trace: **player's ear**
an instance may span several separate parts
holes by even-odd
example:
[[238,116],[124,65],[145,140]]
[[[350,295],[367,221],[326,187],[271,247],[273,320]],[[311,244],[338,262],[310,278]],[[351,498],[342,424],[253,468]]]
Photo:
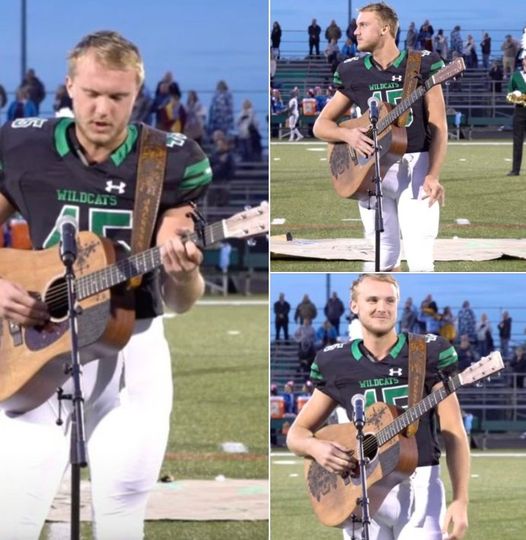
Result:
[[65,80],[65,84],[68,94],[71,99],[73,99],[73,95],[72,91],[73,83],[72,78],[68,75],[67,75]]

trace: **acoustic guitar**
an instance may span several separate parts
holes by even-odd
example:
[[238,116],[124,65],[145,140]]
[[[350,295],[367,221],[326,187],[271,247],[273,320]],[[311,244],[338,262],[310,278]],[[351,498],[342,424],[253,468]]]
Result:
[[[382,177],[389,168],[398,161],[405,152],[407,147],[407,137],[406,128],[396,126],[392,123],[407,110],[431,88],[452,78],[465,70],[464,58],[459,57],[430,77],[423,85],[418,87],[394,107],[384,102],[379,104],[379,119],[377,123],[378,143],[380,154],[380,166]],[[328,157],[333,186],[339,196],[346,198],[357,198],[362,194],[374,193],[374,154],[367,157],[359,156],[351,146],[343,142],[328,143]],[[340,126],[346,128],[368,128],[367,136],[373,138],[368,113],[364,112],[361,117],[341,122]]]
[[[6,248],[0,249],[0,276],[17,283],[47,304],[51,320],[42,327],[23,327],[11,321],[0,319],[0,401],[3,409],[13,413],[25,412],[46,401],[67,378],[64,368],[69,359],[71,351],[65,271],[59,256],[58,246],[39,251],[29,251]],[[132,287],[128,286],[129,281],[162,265],[160,247],[155,247],[129,257],[122,252],[119,245],[84,230],[77,235],[78,255],[74,266],[75,276],[75,289],[79,306],[78,327],[81,363],[105,356],[107,352],[121,349],[130,339],[134,327],[135,311]],[[228,238],[247,238],[268,232],[268,204],[263,203],[257,207],[204,227],[202,234],[190,233],[187,238],[202,246],[209,246]]]
[[[418,462],[418,451],[415,437],[408,437],[404,432],[406,428],[460,387],[477,382],[503,369],[504,365],[499,352],[494,352],[455,376],[449,378],[444,385],[435,390],[414,406],[405,410],[380,402],[374,404],[366,408],[366,422],[364,428],[364,453],[366,461],[368,496],[370,503],[370,515],[373,516],[391,489],[409,477],[414,471]],[[310,457],[304,459],[304,473],[309,497],[316,516],[323,525],[334,527],[344,527],[350,525],[352,516],[361,517],[361,508],[357,502],[361,494],[361,480],[359,476],[343,475],[329,472]],[[315,433],[316,438],[340,443],[348,448],[356,448],[356,452],[352,451],[352,456],[358,456],[357,441],[357,431],[352,423],[328,425]]]

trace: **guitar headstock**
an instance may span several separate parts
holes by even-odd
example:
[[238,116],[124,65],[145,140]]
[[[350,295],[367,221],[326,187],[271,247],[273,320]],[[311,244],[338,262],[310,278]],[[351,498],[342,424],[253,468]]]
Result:
[[504,364],[500,352],[494,351],[488,356],[481,359],[467,368],[461,373],[458,376],[462,385],[472,384],[500,371],[504,368]]
[[444,82],[454,77],[465,70],[465,65],[463,57],[457,57],[439,71],[433,75],[426,81],[425,86],[427,90],[436,85]]
[[238,213],[227,219],[223,220],[225,231],[225,238],[247,238],[265,233],[269,231],[269,211],[267,202],[263,202],[257,207],[248,209]]

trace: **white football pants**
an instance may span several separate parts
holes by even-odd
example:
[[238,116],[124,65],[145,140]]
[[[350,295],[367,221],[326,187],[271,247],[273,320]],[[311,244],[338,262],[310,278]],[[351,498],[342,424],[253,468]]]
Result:
[[[436,465],[418,467],[411,477],[391,490],[375,515],[369,526],[370,540],[442,540],[441,524],[445,516],[445,498],[444,489],[440,476],[440,467]],[[345,540],[353,539],[351,527],[344,529],[343,536]],[[362,536],[361,527],[357,527],[354,536],[355,540],[360,540]]]
[[[434,271],[433,245],[438,233],[440,208],[437,201],[429,208],[429,199],[424,197],[423,185],[428,168],[429,156],[427,152],[405,154],[400,160],[389,168],[382,181],[384,231],[380,237],[380,269],[387,272],[400,265],[401,255],[401,237],[405,254],[410,271]],[[359,209],[366,237],[374,249],[375,237],[375,197],[365,197],[359,201]]]
[[[167,444],[173,390],[169,349],[164,336],[162,317],[137,321],[133,336],[123,350],[112,357],[96,360],[85,365],[83,371],[83,388],[85,399],[85,418],[88,458],[93,502],[92,507],[95,538],[99,540],[138,540],[143,538],[143,523],[148,495],[157,480]],[[22,415],[11,418],[0,411],[0,540],[37,540],[69,460],[71,402],[65,402],[63,412],[64,426],[56,426],[57,401],[54,397],[42,405]],[[71,392],[72,386],[69,380],[64,386],[65,393]]]

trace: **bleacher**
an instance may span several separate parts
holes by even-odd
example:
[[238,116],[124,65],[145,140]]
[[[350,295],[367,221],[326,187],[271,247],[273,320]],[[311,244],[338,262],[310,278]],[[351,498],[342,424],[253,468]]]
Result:
[[[204,255],[203,270],[207,287],[210,292],[226,295],[229,291],[250,294],[254,292],[266,292],[268,288],[268,240],[265,235],[250,240],[236,239],[228,240],[232,247],[230,255],[230,263],[228,271],[224,272],[219,268],[220,246],[213,246],[206,249]],[[236,170],[234,178],[227,185],[219,183],[211,186],[202,206],[203,214],[209,224],[228,218],[250,207],[258,207],[262,201],[268,201],[268,162],[266,159],[258,162],[236,162]],[[215,199],[214,190],[225,190],[226,196],[223,204],[214,204]]]
[[273,383],[277,384],[280,389],[285,383],[291,380],[296,384],[300,385],[305,382],[305,376],[298,371],[299,364],[298,355],[298,344],[292,340],[283,340],[277,341],[273,340],[270,346],[270,368]]

